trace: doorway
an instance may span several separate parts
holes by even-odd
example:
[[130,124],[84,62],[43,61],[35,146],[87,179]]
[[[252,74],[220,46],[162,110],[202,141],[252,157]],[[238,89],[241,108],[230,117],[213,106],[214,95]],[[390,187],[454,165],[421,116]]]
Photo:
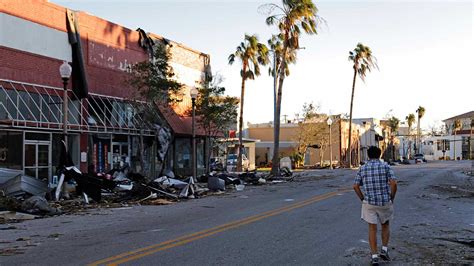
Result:
[[50,134],[25,132],[24,147],[24,174],[42,180],[48,181],[51,174],[51,147]]

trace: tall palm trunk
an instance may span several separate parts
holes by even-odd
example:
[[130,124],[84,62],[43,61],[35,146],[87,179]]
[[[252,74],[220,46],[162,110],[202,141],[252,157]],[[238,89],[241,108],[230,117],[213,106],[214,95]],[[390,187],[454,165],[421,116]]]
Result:
[[421,153],[420,148],[420,144],[421,134],[420,129],[421,131],[420,122],[420,116],[418,116],[417,129],[417,137],[415,141],[416,149],[415,147],[415,152],[416,154],[420,154]]
[[352,90],[350,106],[350,111],[349,126],[349,130],[348,149],[348,156],[349,168],[352,167],[352,157],[351,153],[352,149],[351,145],[352,143],[352,123],[353,107],[353,103],[355,88],[357,72],[357,70],[354,66],[354,73]]
[[274,117],[274,148],[272,162],[272,168],[271,173],[274,177],[279,175],[279,149],[280,127],[280,115],[281,111],[282,93],[282,89],[284,80],[284,76],[280,76],[278,84],[278,88],[277,95],[275,112]]
[[408,150],[407,159],[410,159],[411,157],[411,125],[408,129]]
[[276,99],[275,103],[276,103],[274,115],[274,147],[273,154],[272,163],[271,176],[279,176],[279,149],[280,127],[280,116],[281,110],[282,92],[283,84],[285,76],[286,56],[287,51],[289,47],[284,47],[282,54],[280,66],[279,67],[278,90],[276,94]]
[[239,128],[239,140],[238,157],[236,169],[239,172],[243,171],[242,170],[242,160],[243,142],[242,138],[243,128],[243,114],[244,104],[245,86],[247,67],[246,63],[243,65],[242,74],[241,94],[240,107]]

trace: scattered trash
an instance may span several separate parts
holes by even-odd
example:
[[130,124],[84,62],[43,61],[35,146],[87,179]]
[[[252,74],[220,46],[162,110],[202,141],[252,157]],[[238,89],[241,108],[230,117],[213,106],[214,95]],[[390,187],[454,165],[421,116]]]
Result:
[[164,176],[154,180],[154,182],[162,184],[162,185],[174,188],[181,189],[185,188],[188,184],[188,183],[172,178],[166,177],[168,176]]
[[17,197],[31,195],[45,195],[50,190],[48,187],[46,182],[39,180],[35,178],[24,175],[18,175],[11,179],[2,185],[1,184],[0,189],[4,191],[5,195],[10,196]]
[[149,186],[145,184],[140,184],[143,186],[160,193],[171,198],[176,199],[178,198],[178,196],[174,194],[166,192],[166,191],[155,188],[156,187]]
[[59,233],[54,233],[52,234],[51,234],[47,237],[50,238],[59,238],[57,237],[64,235]]
[[214,176],[210,176],[208,179],[208,189],[212,191],[225,191],[225,181],[221,179],[218,177]]
[[280,169],[286,168],[286,170],[287,168],[290,172],[292,168],[292,163],[290,158],[288,157],[284,157],[280,159]]
[[8,226],[6,227],[0,227],[0,230],[14,230],[19,228],[15,226]]
[[[238,173],[229,173],[222,170],[202,175],[196,178],[190,177],[186,178],[176,175],[169,169],[165,169],[161,177],[146,177],[139,173],[132,172],[128,166],[103,173],[83,173],[73,164],[63,142],[57,176],[57,187],[52,189],[48,188],[47,183],[28,176],[21,175],[21,171],[17,171],[0,168],[0,181],[6,180],[0,187],[0,209],[0,222],[5,222],[27,220],[46,215],[53,215],[84,212],[88,209],[95,208],[113,208],[117,210],[132,208],[127,204],[162,205],[171,204],[181,199],[191,199],[208,195],[222,195],[227,190],[243,191],[247,185],[262,185],[270,183],[287,182],[288,179],[268,179],[267,174],[250,171]],[[282,175],[291,176],[291,161],[282,160]],[[242,194],[241,198],[249,198]]]
[[184,187],[179,196],[181,198],[195,198],[194,194],[195,192],[195,183],[193,178],[189,176],[187,185]]
[[167,199],[162,199],[158,198],[158,199],[147,201],[143,204],[150,205],[166,205],[173,204],[173,202],[171,201],[165,200]]
[[0,221],[2,220],[5,222],[14,222],[26,220],[32,220],[38,217],[35,215],[28,214],[19,212],[11,211],[1,211],[0,214]]
[[158,195],[157,194],[152,192],[150,195],[138,201],[139,202],[145,201],[150,199],[154,199],[158,198]]
[[287,167],[282,167],[281,169],[280,167],[280,172],[283,177],[291,177],[293,174],[291,170],[291,168]]
[[273,185],[274,184],[280,183],[284,183],[287,181],[281,180],[272,180]]
[[5,183],[11,179],[19,175],[22,175],[24,171],[11,169],[5,168],[0,168],[0,184],[4,184]]
[[169,170],[164,171],[164,175],[167,177],[172,178],[174,179],[175,177],[174,173],[172,172],[174,171],[172,171],[168,169]]
[[56,208],[51,207],[45,198],[40,196],[32,196],[24,201],[21,206],[22,211],[32,214],[47,215],[56,215],[61,214],[61,211]]

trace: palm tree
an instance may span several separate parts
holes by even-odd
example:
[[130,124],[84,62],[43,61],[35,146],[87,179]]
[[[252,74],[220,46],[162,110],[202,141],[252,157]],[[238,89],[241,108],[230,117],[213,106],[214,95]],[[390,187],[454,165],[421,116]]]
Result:
[[399,126],[400,120],[397,118],[393,116],[388,120],[388,125],[390,129],[391,145],[392,156],[392,160],[395,160],[395,147],[394,143],[395,133],[399,128]]
[[454,160],[456,160],[456,131],[462,128],[461,120],[459,119],[455,119],[453,125],[454,138],[453,141],[453,152]]
[[302,31],[308,34],[317,34],[317,27],[321,20],[317,15],[318,10],[314,3],[310,0],[282,0],[282,5],[270,4],[262,6],[268,10],[269,17],[266,18],[267,25],[276,25],[279,31],[278,38],[281,42],[281,46],[279,51],[275,51],[275,57],[278,57],[277,62],[279,62],[277,70],[277,83],[274,87],[278,87],[275,94],[274,123],[274,148],[271,174],[275,176],[279,175],[279,156],[280,118],[282,95],[283,84],[285,77],[289,74],[288,67],[289,64],[296,61],[296,50],[300,49],[299,40]]
[[247,79],[253,80],[260,75],[260,65],[266,65],[268,62],[268,49],[265,44],[259,43],[257,35],[248,35],[246,34],[242,43],[237,47],[235,52],[228,56],[228,61],[231,66],[238,58],[242,64],[241,75],[242,79],[241,86],[240,112],[239,123],[239,148],[237,166],[237,171],[242,171],[242,159],[243,143],[242,139],[243,123],[244,95],[245,97],[245,83]]
[[349,124],[349,129],[348,152],[348,157],[349,167],[353,166],[352,165],[352,158],[351,153],[352,149],[351,145],[352,131],[352,126],[353,104],[354,94],[357,74],[365,83],[366,72],[370,72],[374,68],[378,68],[377,64],[376,59],[372,54],[371,49],[367,46],[363,45],[362,43],[358,43],[355,49],[349,52],[348,60],[354,62],[353,68],[354,72],[352,90],[350,107]]
[[[415,120],[415,115],[412,113],[410,113],[407,117],[406,115],[406,120],[408,124],[408,137],[410,140],[411,136],[411,132],[412,126],[414,124]],[[409,147],[408,158],[411,158],[411,139],[409,142]]]
[[417,140],[415,141],[416,147],[415,149],[416,153],[421,153],[420,147],[421,141],[421,128],[420,123],[421,119],[424,115],[426,110],[425,109],[424,107],[420,106],[419,107],[416,111],[418,115],[417,130]]

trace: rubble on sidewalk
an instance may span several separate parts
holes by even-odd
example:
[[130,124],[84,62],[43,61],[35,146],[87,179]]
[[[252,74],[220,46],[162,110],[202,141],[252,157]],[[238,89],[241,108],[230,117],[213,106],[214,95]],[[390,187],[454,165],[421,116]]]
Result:
[[48,187],[46,182],[39,180],[35,178],[24,175],[17,175],[6,182],[0,186],[0,190],[4,191],[4,194],[8,196],[19,197],[23,197],[27,195],[41,195],[43,196],[51,190]]
[[[167,205],[185,199],[192,199],[207,196],[223,195],[231,191],[243,191],[247,186],[277,183],[284,179],[269,179],[266,173],[250,172],[231,173],[220,171],[202,175],[196,178],[190,177],[184,177],[176,175],[170,170],[164,170],[159,178],[151,178],[138,173],[131,172],[129,168],[114,169],[104,173],[83,173],[73,165],[66,153],[58,172],[60,179],[56,188],[51,189],[45,182],[23,175],[14,175],[18,172],[10,171],[3,171],[3,176],[9,180],[0,186],[0,210],[3,216],[2,221],[31,219],[44,216],[79,213],[84,213],[91,209],[112,208],[122,208],[137,205]],[[291,170],[281,172],[291,177]],[[67,184],[67,195],[64,191],[63,184]]]
[[23,174],[23,171],[19,170],[4,168],[0,168],[0,185],[1,185],[5,183],[11,179],[15,177]]
[[61,211],[57,208],[51,207],[48,202],[44,197],[38,196],[32,196],[24,201],[21,205],[21,209],[25,212],[30,214],[45,215],[56,215],[61,214]]
[[7,223],[18,222],[26,220],[32,220],[38,217],[39,216],[24,213],[13,211],[0,211],[0,224],[3,223]]

